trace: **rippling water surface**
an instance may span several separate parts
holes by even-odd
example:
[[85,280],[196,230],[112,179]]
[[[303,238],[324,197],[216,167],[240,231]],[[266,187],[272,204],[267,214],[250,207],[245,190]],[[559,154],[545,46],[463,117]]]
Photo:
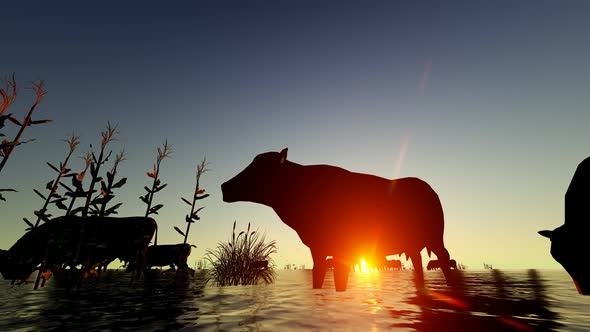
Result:
[[590,297],[579,296],[566,272],[529,270],[513,271],[492,270],[478,271],[455,271],[456,286],[448,288],[440,271],[425,271],[427,292],[417,293],[412,280],[412,271],[356,272],[350,274],[349,289],[345,292],[334,292],[332,273],[328,273],[323,289],[315,290],[311,287],[311,270],[295,270],[291,271],[279,271],[276,283],[271,285],[227,287],[204,286],[202,273],[187,281],[177,279],[173,273],[159,273],[131,288],[128,284],[128,275],[115,271],[108,271],[97,284],[91,281],[78,290],[69,290],[56,286],[51,279],[45,288],[35,291],[30,286],[12,286],[7,282],[0,282],[0,331],[79,330],[136,330],[141,331],[190,330],[239,331],[327,330],[372,331],[388,330],[405,331],[590,331]]

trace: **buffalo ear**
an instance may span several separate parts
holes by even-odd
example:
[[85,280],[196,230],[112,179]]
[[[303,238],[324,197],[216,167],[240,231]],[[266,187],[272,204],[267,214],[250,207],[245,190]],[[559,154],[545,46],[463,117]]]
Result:
[[548,238],[551,239],[553,231],[547,230],[543,230],[538,232],[540,235]]
[[281,156],[280,163],[282,164],[287,160],[287,156],[288,148],[284,148],[280,153],[280,158]]

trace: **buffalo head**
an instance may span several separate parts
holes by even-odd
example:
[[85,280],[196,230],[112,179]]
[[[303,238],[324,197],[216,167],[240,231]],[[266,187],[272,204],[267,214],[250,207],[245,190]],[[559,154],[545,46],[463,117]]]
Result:
[[251,163],[244,170],[221,186],[224,202],[247,201],[269,205],[275,195],[281,191],[280,188],[286,178],[284,172],[288,150],[286,148],[279,152],[268,152],[257,155]]

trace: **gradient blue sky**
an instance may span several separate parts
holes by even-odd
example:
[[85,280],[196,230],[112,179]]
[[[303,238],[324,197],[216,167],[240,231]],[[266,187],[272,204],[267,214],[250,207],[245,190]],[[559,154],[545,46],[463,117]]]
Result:
[[[189,238],[197,247],[190,260],[201,259],[206,249],[229,237],[234,219],[243,228],[250,222],[278,243],[276,262],[312,265],[309,251],[269,207],[247,203],[222,203],[220,184],[242,170],[256,154],[289,147],[289,160],[304,164],[334,164],[350,170],[387,177],[418,176],[429,182],[440,195],[446,217],[445,240],[452,257],[472,268],[481,268],[484,261],[500,268],[559,268],[549,253],[549,242],[536,233],[563,223],[563,197],[577,164],[590,154],[590,36],[589,3],[581,1],[473,1],[450,4],[380,1],[256,1],[174,2],[174,8],[161,1],[125,2],[125,8],[107,0],[89,5],[78,2],[15,1],[2,3],[0,74],[15,73],[22,87],[30,80],[44,79],[49,93],[37,112],[37,118],[51,118],[56,122],[28,129],[26,135],[39,141],[19,147],[0,176],[0,187],[20,190],[6,195],[9,202],[1,204],[0,248],[8,249],[22,234],[26,225],[20,220],[42,205],[31,189],[42,189],[53,175],[44,162],[59,163],[67,149],[60,140],[73,131],[83,136],[78,156],[91,144],[97,145],[107,121],[120,124],[121,139],[110,146],[116,151],[124,147],[129,155],[120,172],[130,180],[115,199],[124,202],[121,215],[142,215],[145,206],[138,200],[155,157],[155,148],[167,138],[175,149],[173,159],[163,161],[161,178],[170,185],[155,198],[165,205],[158,217],[160,244],[182,241],[172,226],[183,226],[187,207],[179,198],[191,196],[195,165],[205,155],[212,171],[204,175],[203,186],[211,195]],[[31,91],[23,89],[11,112],[19,113],[32,102]],[[408,144],[401,163],[400,151]],[[82,167],[78,158],[72,166]]]

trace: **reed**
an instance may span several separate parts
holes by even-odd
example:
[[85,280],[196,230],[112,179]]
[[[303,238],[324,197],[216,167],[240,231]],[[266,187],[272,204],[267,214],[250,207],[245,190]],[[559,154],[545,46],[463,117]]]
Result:
[[190,231],[190,225],[201,219],[198,215],[199,212],[205,208],[203,207],[197,207],[197,201],[208,197],[210,194],[205,194],[205,190],[200,188],[200,179],[203,174],[208,171],[206,157],[197,165],[196,172],[196,184],[192,200],[192,202],[182,197],[181,196],[182,201],[183,201],[191,207],[190,213],[185,216],[185,220],[187,224],[186,230],[183,233],[178,227],[174,226],[175,230],[185,238],[183,243],[187,243],[189,231]]
[[[231,240],[228,242],[220,242],[214,250],[208,249],[206,252],[206,259],[212,267],[209,271],[208,281],[213,281],[217,286],[246,285],[258,284],[261,280],[267,284],[274,282],[276,275],[275,269],[270,255],[276,253],[276,241],[265,242],[265,235],[261,235],[255,231],[250,231],[250,222],[246,231],[242,231],[236,237],[236,223],[234,221]],[[258,262],[267,262],[267,268],[262,268],[258,267]]]
[[[162,184],[159,178],[160,168],[161,162],[165,159],[171,157],[172,150],[172,146],[167,143],[166,139],[162,146],[162,148],[158,147],[157,150],[156,162],[153,167],[153,172],[147,172],[147,176],[152,179],[151,188],[147,186],[143,186],[146,192],[145,196],[140,196],[139,199],[147,205],[145,215],[147,217],[152,214],[158,214],[158,210],[162,208],[164,204],[159,204],[152,206],[155,193],[159,192],[167,186],[167,184]],[[154,245],[157,245],[157,240],[158,232],[157,227],[154,238]]]
[[[4,84],[0,84],[0,129],[3,129],[7,120],[14,124],[19,128],[16,134],[12,140],[3,138],[0,144],[0,173],[17,146],[36,140],[34,139],[22,140],[23,133],[27,127],[34,125],[52,122],[52,120],[33,120],[32,116],[37,107],[47,93],[43,88],[44,84],[43,80],[32,82],[32,89],[35,93],[36,97],[35,101],[24,116],[22,121],[17,120],[12,114],[6,114],[9,108],[17,97],[18,91],[17,85],[14,74],[9,78],[2,80]],[[16,190],[10,188],[4,189],[0,189],[0,200],[5,200],[1,193],[4,192],[15,192]],[[6,136],[0,132],[0,138]]]
[[70,158],[80,143],[79,136],[72,134],[64,140],[68,146],[68,152],[64,160],[59,163],[59,168],[48,162],[46,163],[51,169],[57,173],[56,178],[46,184],[46,188],[49,192],[46,196],[36,189],[32,190],[45,201],[41,209],[33,212],[38,217],[34,224],[26,218],[22,218],[31,230],[39,226],[40,221],[47,222],[50,220],[51,215],[47,213],[48,204],[55,204],[60,209],[67,210],[67,208],[63,202],[67,200],[67,197],[61,196],[58,192],[58,187],[62,177],[67,176],[70,170],[67,167]]

